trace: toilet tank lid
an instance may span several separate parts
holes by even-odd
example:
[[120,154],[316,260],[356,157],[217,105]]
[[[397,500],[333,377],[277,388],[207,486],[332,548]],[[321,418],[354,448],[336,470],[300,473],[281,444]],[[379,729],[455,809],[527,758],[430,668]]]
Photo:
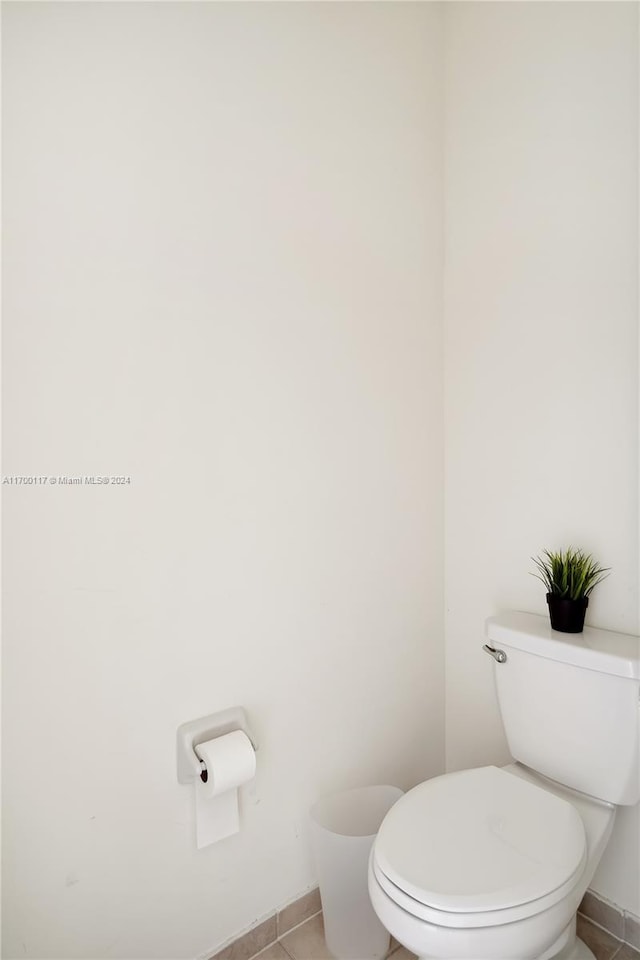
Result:
[[589,627],[579,634],[562,633],[551,629],[548,617],[517,611],[508,611],[486,619],[486,635],[493,643],[509,648],[517,649],[531,654],[588,669],[635,680],[640,680],[640,636],[626,634]]

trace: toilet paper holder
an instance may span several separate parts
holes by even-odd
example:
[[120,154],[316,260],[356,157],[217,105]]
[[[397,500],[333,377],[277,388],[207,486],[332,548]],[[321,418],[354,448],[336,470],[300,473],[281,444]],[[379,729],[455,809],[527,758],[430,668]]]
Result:
[[251,742],[254,750],[258,749],[256,740],[249,727],[245,710],[241,707],[234,707],[182,724],[177,731],[177,778],[179,783],[193,783],[199,776],[206,782],[207,776],[206,767],[194,751],[198,744],[241,729]]

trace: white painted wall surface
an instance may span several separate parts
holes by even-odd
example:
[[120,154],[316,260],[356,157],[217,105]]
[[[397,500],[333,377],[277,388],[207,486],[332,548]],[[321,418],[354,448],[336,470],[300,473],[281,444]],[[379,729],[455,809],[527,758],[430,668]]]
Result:
[[[305,815],[314,798],[335,788],[385,780],[406,786],[443,769],[442,478],[442,11],[438,4],[3,4],[5,475],[131,475],[131,486],[4,488],[5,535],[3,916],[6,958],[185,958],[207,953],[313,883]],[[528,557],[549,545],[579,540],[615,569],[591,602],[590,622],[623,630],[638,630],[637,235],[637,4],[446,4],[446,509],[448,760],[450,769],[507,759],[487,658],[479,653],[485,615],[508,606],[545,612]],[[178,723],[239,701],[248,708],[261,742],[257,782],[244,793],[243,832],[208,851],[195,852],[189,791],[174,780],[174,735]],[[638,914],[638,813],[625,810],[595,881],[597,891]]]
[[[3,4],[4,180],[5,475],[131,475],[130,486],[5,487],[4,762],[4,957],[9,958],[188,958],[207,953],[313,884],[306,811],[317,797],[335,789],[381,781],[406,787],[443,769],[442,480],[442,247],[441,10],[431,4],[8,4]],[[246,705],[260,742],[257,779],[243,794],[242,833],[202,852],[195,851],[190,790],[176,783],[174,740],[178,724],[237,703]]]
[[[492,662],[481,650],[484,617],[507,607],[546,613],[544,589],[528,572],[533,566],[529,558],[545,548],[580,543],[614,571],[595,592],[588,613],[588,623],[623,631],[638,632],[638,36],[636,3],[457,3],[446,6],[446,237],[445,306],[446,328],[445,418],[447,701],[447,769],[504,761],[508,757],[493,688]],[[593,885],[600,894],[640,914],[638,809],[623,811]]]

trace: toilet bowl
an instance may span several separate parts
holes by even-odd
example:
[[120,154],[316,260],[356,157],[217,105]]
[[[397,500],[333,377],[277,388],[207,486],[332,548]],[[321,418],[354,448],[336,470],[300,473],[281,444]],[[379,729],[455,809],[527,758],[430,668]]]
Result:
[[590,951],[575,953],[575,913],[608,840],[615,817],[615,807],[558,785],[516,763],[503,768],[485,767],[448,774],[420,784],[399,800],[384,820],[371,852],[369,866],[369,892],[376,914],[397,940],[420,957],[483,960],[543,960],[558,956],[591,957]]

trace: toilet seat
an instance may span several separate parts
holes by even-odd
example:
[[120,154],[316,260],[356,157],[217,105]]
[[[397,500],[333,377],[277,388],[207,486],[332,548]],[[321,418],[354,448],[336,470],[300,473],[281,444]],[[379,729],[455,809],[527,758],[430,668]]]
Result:
[[386,815],[372,850],[372,869],[379,884],[403,909],[426,920],[453,926],[486,926],[518,919],[555,904],[569,891],[586,866],[587,849],[582,819],[573,805],[546,790],[493,766],[467,770],[426,781],[404,795]]

